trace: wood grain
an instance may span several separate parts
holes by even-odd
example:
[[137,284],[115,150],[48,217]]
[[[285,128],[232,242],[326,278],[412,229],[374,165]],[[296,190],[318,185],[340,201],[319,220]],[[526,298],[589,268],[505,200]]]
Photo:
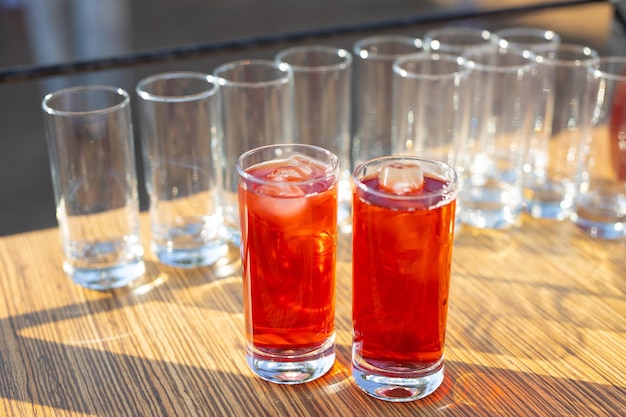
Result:
[[[109,292],[89,291],[71,283],[61,270],[62,252],[57,230],[46,230],[0,238],[0,416],[335,416],[401,416],[408,415],[483,416],[506,415],[619,416],[626,410],[626,243],[597,240],[586,236],[569,223],[525,219],[517,228],[499,232],[459,229],[455,242],[446,353],[446,376],[442,387],[426,399],[406,404],[390,404],[368,397],[357,388],[350,376],[351,308],[351,272],[349,235],[342,236],[339,249],[337,292],[337,360],[330,373],[320,379],[302,386],[277,386],[258,379],[245,366],[240,267],[235,248],[231,253],[233,261],[217,267],[183,271],[159,265],[151,253],[147,253],[147,274],[128,288]],[[144,246],[148,247],[147,215],[142,215]]]

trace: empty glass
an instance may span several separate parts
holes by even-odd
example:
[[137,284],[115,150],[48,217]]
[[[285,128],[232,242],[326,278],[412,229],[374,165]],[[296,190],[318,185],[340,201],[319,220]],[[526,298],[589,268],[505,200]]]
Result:
[[491,46],[471,49],[465,55],[470,72],[470,126],[468,136],[459,149],[459,157],[455,166],[460,178],[460,209],[459,218],[462,223],[481,228],[500,229],[516,223],[522,211],[522,174],[527,152],[532,118],[534,114],[533,104],[538,90],[534,56],[531,52],[509,47]]
[[469,70],[461,57],[442,53],[421,52],[396,59],[393,66],[392,149],[394,153],[411,154],[446,163],[451,166],[455,165],[457,151],[466,137],[469,119],[468,104]]
[[276,56],[276,63],[290,65],[293,71],[294,99],[294,142],[315,145],[328,150],[339,157],[340,168],[338,221],[341,229],[349,231],[351,224],[351,167],[350,163],[351,125],[352,55],[344,49],[319,45],[309,45],[288,48],[279,52]]
[[237,206],[237,173],[235,169],[237,158],[247,150],[266,145],[293,142],[293,74],[290,66],[269,60],[241,60],[223,64],[212,72],[220,86],[224,160],[222,166],[222,188],[224,219],[234,244],[239,244],[239,224]]
[[81,86],[62,90],[46,95],[42,104],[52,178],[57,209],[56,213],[62,240],[65,257],[63,267],[67,275],[76,283],[90,289],[103,290],[125,286],[143,274],[145,270],[139,232],[139,209],[131,112],[129,95],[123,89],[107,86]]
[[587,89],[587,67],[590,61],[598,57],[597,52],[586,46],[573,44],[554,43],[537,46],[533,49],[537,55],[537,73],[541,84],[531,136],[527,162],[524,169],[524,203],[526,211],[533,217],[549,218],[561,220],[570,217],[576,192],[576,177],[580,162],[579,151],[581,142],[588,129],[589,118],[584,109]]
[[356,42],[353,48],[355,63],[354,103],[352,158],[353,167],[360,163],[378,156],[389,155],[391,151],[392,95],[393,63],[396,59],[404,55],[423,51],[421,40],[417,38],[393,35],[367,37]]
[[222,141],[219,88],[217,83],[212,76],[193,72],[173,72],[154,75],[141,80],[136,87],[139,100],[140,123],[146,186],[150,199],[150,212],[153,250],[161,263],[179,267],[195,267],[213,264],[227,252],[220,197],[220,168],[223,156],[221,151]]

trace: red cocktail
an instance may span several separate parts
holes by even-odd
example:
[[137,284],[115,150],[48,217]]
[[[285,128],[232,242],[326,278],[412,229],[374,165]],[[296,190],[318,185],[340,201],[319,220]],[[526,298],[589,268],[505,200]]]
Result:
[[241,245],[248,362],[253,370],[263,378],[277,383],[301,383],[317,378],[327,371],[334,361],[335,270],[337,235],[337,157],[323,149],[307,145],[277,145],[257,149],[241,155],[237,167],[239,174],[239,203],[241,230]]
[[443,380],[443,354],[445,337],[456,200],[456,173],[446,165],[408,156],[379,158],[358,166],[354,173],[353,226],[353,374],[360,387],[375,397],[393,401],[406,401],[420,398],[434,391]]

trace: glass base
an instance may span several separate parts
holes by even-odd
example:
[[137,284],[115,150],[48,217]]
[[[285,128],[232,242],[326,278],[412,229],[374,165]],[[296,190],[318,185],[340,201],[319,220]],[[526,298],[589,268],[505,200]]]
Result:
[[626,237],[626,196],[621,192],[617,192],[613,189],[603,189],[599,187],[597,191],[584,193],[578,196],[577,199],[574,212],[571,216],[572,221],[581,229],[591,236],[604,239],[620,239]]
[[616,240],[626,237],[626,222],[602,222],[588,219],[581,217],[574,212],[571,217],[571,218],[575,225],[592,237],[610,240]]
[[124,287],[143,275],[145,271],[145,265],[142,259],[138,259],[133,262],[117,265],[113,267],[94,269],[96,268],[77,268],[66,262],[64,264],[63,268],[65,272],[72,280],[75,283],[89,289],[101,291]]
[[524,208],[526,213],[535,218],[562,220],[569,218],[571,212],[573,208],[573,200],[576,193],[574,183],[566,179],[560,180],[552,178],[548,178],[543,175],[539,175],[532,178],[529,184],[527,184],[523,191],[524,199]]
[[442,384],[444,377],[444,373],[443,359],[434,367],[434,371],[430,373],[416,377],[394,377],[386,375],[380,375],[370,370],[363,369],[353,362],[352,374],[355,381],[359,388],[372,397],[382,400],[392,402],[405,402],[417,400],[425,397],[431,394]]
[[572,202],[548,201],[529,200],[525,202],[525,210],[531,217],[536,218],[563,220],[569,218],[572,210]]
[[161,263],[171,266],[181,268],[193,268],[211,265],[216,262],[227,253],[228,247],[226,242],[217,241],[207,245],[195,248],[175,249],[153,243],[151,248]]
[[521,191],[517,190],[514,185],[502,183],[504,180],[485,179],[485,184],[480,185],[474,184],[470,181],[463,185],[464,189],[459,197],[459,204],[457,208],[459,211],[458,217],[463,224],[477,228],[492,229],[503,229],[514,225],[518,220],[522,212],[522,198]]
[[508,208],[502,208],[493,210],[485,209],[468,209],[464,206],[457,217],[460,222],[466,225],[473,227],[485,229],[505,229],[515,224],[521,213],[520,210]]
[[289,385],[306,383],[314,380],[320,377],[330,370],[335,361],[334,336],[321,347],[315,350],[299,354],[292,351],[286,351],[281,354],[275,352],[271,354],[248,348],[246,354],[246,361],[253,372],[261,378],[272,383]]

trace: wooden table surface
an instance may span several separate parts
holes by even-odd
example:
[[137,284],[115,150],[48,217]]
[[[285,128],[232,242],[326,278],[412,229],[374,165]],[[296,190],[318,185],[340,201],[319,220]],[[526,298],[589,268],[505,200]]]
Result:
[[[351,309],[351,276],[349,235],[341,237],[337,281],[337,361],[329,373],[317,381],[299,386],[279,386],[257,379],[245,365],[240,266],[236,260],[217,267],[181,271],[158,264],[152,254],[147,253],[147,274],[129,288],[107,292],[89,291],[71,283],[61,270],[62,253],[57,229],[45,230],[0,238],[0,416],[355,416],[402,416],[406,415],[487,416],[619,416],[626,410],[626,242],[599,241],[586,236],[568,222],[542,221],[525,218],[520,226],[504,232],[458,229],[455,245],[446,350],[446,377],[439,390],[423,400],[400,404],[386,403],[364,395],[350,377]],[[143,215],[144,245],[149,235]]]

